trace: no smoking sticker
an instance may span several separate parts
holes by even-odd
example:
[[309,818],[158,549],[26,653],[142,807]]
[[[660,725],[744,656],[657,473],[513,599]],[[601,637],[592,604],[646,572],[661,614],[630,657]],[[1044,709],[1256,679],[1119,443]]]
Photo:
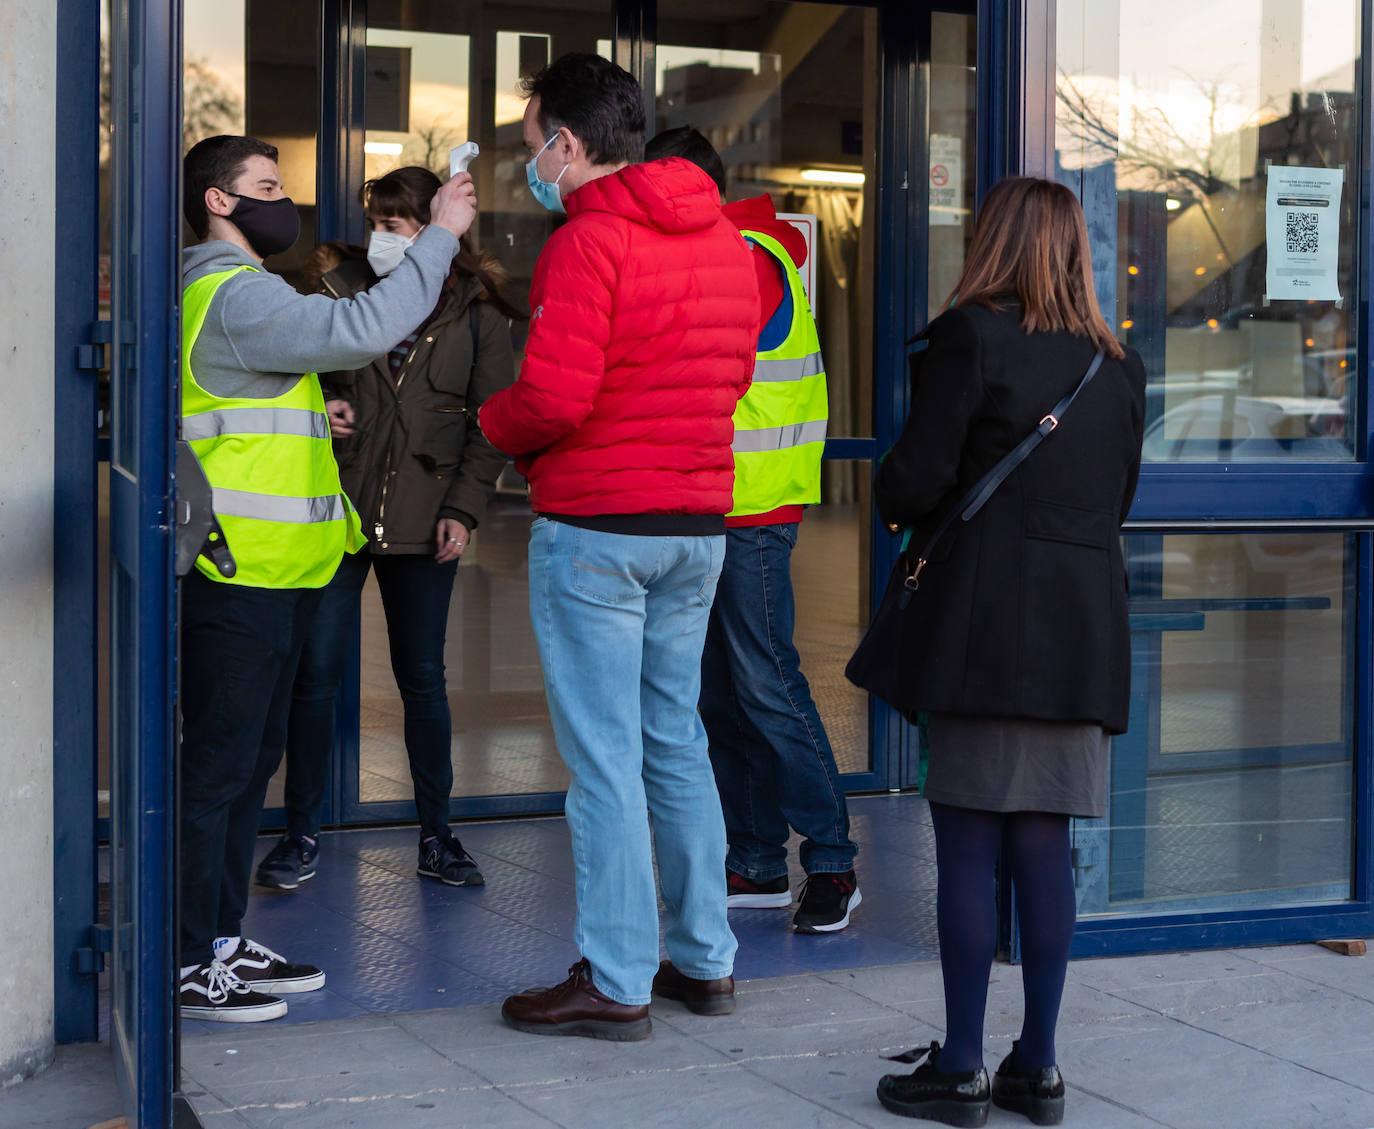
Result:
[[962,207],[963,181],[962,139],[956,136],[935,134],[931,136],[929,171],[929,223],[933,226],[958,226],[962,224],[964,212]]

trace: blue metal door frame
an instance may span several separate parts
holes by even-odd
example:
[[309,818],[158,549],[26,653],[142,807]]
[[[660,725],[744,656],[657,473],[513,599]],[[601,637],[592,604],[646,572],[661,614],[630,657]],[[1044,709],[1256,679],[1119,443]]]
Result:
[[62,782],[54,791],[54,861],[55,1037],[60,1044],[98,1039],[98,973],[103,966],[103,934],[98,928],[98,894],[93,836],[97,813],[97,530],[97,454],[98,370],[104,348],[91,340],[98,317],[100,0],[57,0],[56,137],[62,138],[56,153],[54,254],[63,271],[63,300],[55,303],[54,620],[53,752],[54,778]]
[[[1374,729],[1370,721],[1374,668],[1370,637],[1374,624],[1374,486],[1374,414],[1368,410],[1371,381],[1370,319],[1372,239],[1368,153],[1374,132],[1374,99],[1369,70],[1374,2],[1363,0],[1361,49],[1356,85],[1363,99],[1358,180],[1361,259],[1358,300],[1359,427],[1353,464],[1146,464],[1126,532],[1211,532],[1344,531],[1356,533],[1354,615],[1349,628],[1354,662],[1353,867],[1350,899],[1342,903],[1085,919],[1080,922],[1071,954],[1086,956],[1239,945],[1296,942],[1334,936],[1362,936],[1374,931]],[[980,26],[990,57],[1005,62],[1003,82],[980,62],[1001,127],[992,122],[986,147],[995,170],[986,183],[1013,172],[1054,175],[1055,0],[979,0],[991,21]]]
[[175,590],[172,567],[172,461],[179,334],[178,233],[180,142],[180,0],[118,0],[111,12],[111,338],[111,702],[111,903],[113,916],[111,1038],[129,1120],[140,1129],[162,1129],[172,1123],[176,1018],[173,927]]

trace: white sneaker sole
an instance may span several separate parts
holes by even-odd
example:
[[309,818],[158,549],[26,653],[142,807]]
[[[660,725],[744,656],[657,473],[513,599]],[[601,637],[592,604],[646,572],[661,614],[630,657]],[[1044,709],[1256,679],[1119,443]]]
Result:
[[268,994],[295,994],[311,992],[324,987],[326,980],[326,974],[320,971],[317,975],[293,979],[271,980],[245,980],[254,990]]
[[790,890],[777,893],[733,894],[727,896],[727,909],[766,909],[789,908],[793,900]]
[[316,875],[315,870],[298,875],[295,881],[281,881],[261,874],[255,875],[255,882],[264,888],[288,891],[297,889],[301,883],[308,881]]
[[287,1002],[280,1000],[276,1000],[269,1004],[238,1008],[203,1005],[181,1005],[180,1012],[181,1018],[212,1022],[239,1023],[249,1023],[266,1021],[279,1018],[287,1013]]
[[840,931],[847,927],[850,923],[852,911],[862,903],[862,896],[857,886],[846,908],[846,912],[842,919],[834,923],[812,925],[806,926],[797,926],[795,931],[803,933],[824,933]]

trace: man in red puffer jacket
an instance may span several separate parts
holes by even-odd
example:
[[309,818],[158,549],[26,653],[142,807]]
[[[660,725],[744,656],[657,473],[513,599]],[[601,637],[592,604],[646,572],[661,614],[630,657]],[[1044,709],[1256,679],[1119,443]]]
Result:
[[[709,1015],[732,1010],[734,940],[726,918],[724,825],[697,705],[703,643],[724,552],[724,523],[733,495],[732,415],[753,371],[759,300],[750,251],[722,212],[716,187],[699,168],[678,158],[643,164],[643,93],[628,73],[596,55],[563,56],[525,82],[529,188],[540,202],[570,218],[546,243],[532,279],[531,331],[518,382],[488,399],[479,413],[483,433],[497,448],[514,455],[531,488],[530,608],[557,745],[572,777],[565,804],[576,869],[578,962],[562,985],[507,998],[501,1014],[520,1031],[625,1040],[648,1037],[651,990]],[[660,966],[652,849],[669,918],[665,941],[670,959]]]

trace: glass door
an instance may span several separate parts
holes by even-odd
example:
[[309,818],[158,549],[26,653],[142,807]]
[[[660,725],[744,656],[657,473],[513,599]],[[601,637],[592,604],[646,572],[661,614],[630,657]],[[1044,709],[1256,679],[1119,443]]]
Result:
[[1223,0],[1213,3],[1057,0],[1055,175],[1078,192],[1088,217],[1099,297],[1122,340],[1142,355],[1148,376],[1144,466],[1125,544],[1131,587],[1134,704],[1128,733],[1114,740],[1109,817],[1074,829],[1080,896],[1079,953],[1340,935],[1368,929],[1370,894],[1367,852],[1369,738],[1367,710],[1370,522],[1367,380],[1368,6],[1357,0]]
[[721,155],[726,170],[728,202],[769,194],[778,213],[790,218],[807,239],[808,255],[802,271],[818,327],[829,393],[829,423],[822,478],[822,503],[807,510],[791,562],[796,606],[795,644],[846,787],[853,789],[887,786],[886,750],[874,741],[869,698],[846,680],[842,671],[868,620],[872,564],[869,488],[874,454],[874,374],[881,355],[876,335],[881,279],[873,221],[885,179],[879,172],[881,61],[879,14],[873,7],[767,0],[727,5],[659,0],[651,72],[642,79],[654,106],[649,134],[690,124],[704,134]]
[[[471,167],[483,205],[470,240],[475,248],[497,260],[506,298],[523,310],[538,253],[561,219],[536,204],[525,185],[520,79],[565,52],[583,51],[612,56],[612,6],[603,0],[562,0],[518,8],[496,3],[417,5],[373,1],[367,8],[364,79],[355,97],[355,114],[362,128],[361,178],[372,179],[401,166],[425,166],[446,180],[449,149],[469,139],[481,150]],[[451,808],[454,817],[560,810],[569,778],[556,750],[544,696],[541,669],[528,615],[526,548],[531,517],[525,482],[509,467],[460,564],[447,622],[445,662],[451,716],[454,781]],[[361,602],[357,680],[346,679],[340,722],[339,821],[415,820],[413,790],[405,744],[403,707],[390,664],[386,620],[376,583],[370,576]],[[345,238],[360,245],[364,238],[362,211],[355,207]],[[517,367],[526,332],[523,319],[510,323]],[[356,199],[359,183],[340,194]]]
[[[873,761],[868,702],[843,679],[843,666],[867,618],[871,566],[868,485],[875,442],[872,438],[877,249],[865,217],[878,205],[878,23],[876,10],[835,4],[756,2],[708,9],[665,0],[657,6],[657,38],[617,37],[611,4],[580,0],[514,9],[499,4],[409,5],[372,2],[367,10],[365,82],[355,101],[363,128],[360,176],[374,177],[403,164],[422,164],[446,175],[448,147],[470,138],[482,147],[473,169],[483,203],[474,242],[499,260],[508,278],[506,294],[523,304],[539,251],[559,220],[534,204],[525,185],[519,78],[568,50],[593,51],[638,69],[651,107],[650,132],[689,122],[706,132],[726,159],[731,200],[769,191],[810,237],[814,274],[808,276],[821,328],[831,393],[824,504],[807,515],[794,563],[802,660],[850,786],[886,786],[885,761]],[[455,817],[559,810],[568,779],[553,740],[527,608],[526,547],[530,514],[525,484],[509,470],[460,565],[447,632],[446,666],[452,719]],[[412,820],[414,815],[401,703],[390,668],[384,615],[371,583],[362,600],[356,705],[345,688],[342,705],[340,815],[343,821]],[[361,214],[353,215],[347,238],[362,242]],[[524,326],[512,324],[518,361]]]
[[111,6],[109,54],[111,71],[110,170],[111,449],[110,454],[110,871],[112,935],[110,1036],[130,1124],[143,1129],[163,1129],[172,1123],[173,1040],[173,740],[175,607],[171,529],[174,361],[179,333],[177,271],[178,164],[180,136],[176,34],[176,6],[135,0],[121,0]]

